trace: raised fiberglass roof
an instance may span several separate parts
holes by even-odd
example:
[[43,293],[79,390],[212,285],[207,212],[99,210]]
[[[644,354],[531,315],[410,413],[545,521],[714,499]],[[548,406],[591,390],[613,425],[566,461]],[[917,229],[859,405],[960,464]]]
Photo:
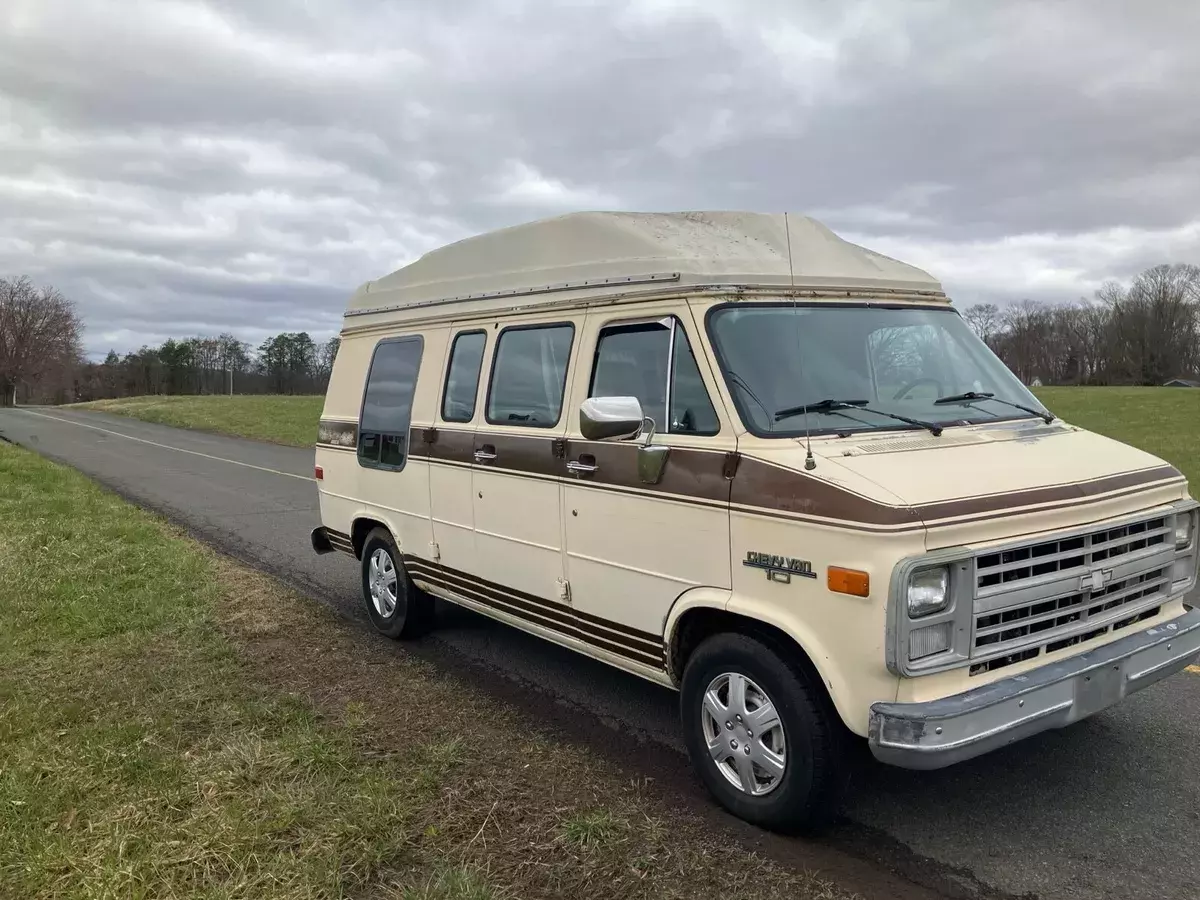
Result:
[[[674,282],[686,285],[790,285],[793,279],[797,287],[941,292],[941,283],[922,270],[844,240],[815,219],[797,215],[778,214],[722,211],[662,213],[624,212],[577,212],[480,234],[431,251],[409,265],[361,287],[351,299],[348,312],[384,307],[393,308],[454,298],[542,288],[546,286],[678,274]],[[793,272],[789,271],[789,237]]]

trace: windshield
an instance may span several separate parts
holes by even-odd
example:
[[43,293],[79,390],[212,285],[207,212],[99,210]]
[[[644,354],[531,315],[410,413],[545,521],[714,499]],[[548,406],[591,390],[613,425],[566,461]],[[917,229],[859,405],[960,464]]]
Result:
[[[747,429],[760,436],[796,436],[805,433],[805,416],[780,412],[826,401],[854,401],[859,408],[830,407],[807,412],[811,434],[891,427],[907,428],[884,413],[944,425],[1030,417],[1000,400],[1040,410],[1045,409],[952,309],[776,304],[719,306],[710,313],[709,328],[728,384]],[[939,404],[934,401],[970,393],[995,395]]]

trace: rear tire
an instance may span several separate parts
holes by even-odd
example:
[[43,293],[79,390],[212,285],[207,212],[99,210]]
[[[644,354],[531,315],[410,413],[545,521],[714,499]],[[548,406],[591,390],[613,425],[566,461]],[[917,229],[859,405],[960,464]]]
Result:
[[687,748],[696,772],[715,799],[733,814],[753,824],[777,831],[817,830],[836,816],[849,773],[843,746],[846,732],[825,692],[798,663],[789,662],[777,647],[743,634],[727,633],[710,636],[692,653],[683,673],[680,695],[681,715]]
[[413,584],[406,571],[392,535],[385,528],[375,528],[366,537],[361,554],[363,596],[367,612],[375,629],[391,639],[406,639],[418,637],[430,627],[433,613],[432,599]]

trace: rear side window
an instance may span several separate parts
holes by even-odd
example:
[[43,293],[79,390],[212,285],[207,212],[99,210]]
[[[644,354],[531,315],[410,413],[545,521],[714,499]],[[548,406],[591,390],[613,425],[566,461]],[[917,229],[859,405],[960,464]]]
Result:
[[368,375],[359,430],[358,456],[362,465],[398,470],[404,467],[407,456],[407,446],[412,404],[423,348],[423,339],[418,336],[382,341],[376,348]]
[[566,323],[544,326],[514,327],[501,332],[495,351],[487,408],[487,421],[492,424],[515,425],[549,428],[557,424],[561,415],[566,376],[574,331],[573,325]]
[[443,395],[442,419],[449,422],[468,422],[473,418],[482,362],[486,341],[485,331],[460,332],[453,341]]
[[712,435],[719,431],[719,422],[700,373],[685,330],[674,316],[661,321],[607,326],[601,330],[594,360],[589,397],[632,396],[639,400],[645,415],[652,418],[658,431],[665,433]]

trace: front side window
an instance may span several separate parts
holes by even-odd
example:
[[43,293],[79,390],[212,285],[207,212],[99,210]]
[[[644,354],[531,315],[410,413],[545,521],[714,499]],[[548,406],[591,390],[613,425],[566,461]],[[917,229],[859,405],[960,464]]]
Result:
[[561,416],[566,377],[574,331],[573,325],[568,323],[543,326],[509,328],[500,333],[493,362],[486,417],[490,424],[519,425],[546,428],[556,426]]
[[[1041,404],[970,329],[954,309],[823,305],[799,306],[779,303],[717,307],[709,313],[709,328],[724,376],[747,429],[760,436],[795,436],[805,433],[805,415],[787,411],[828,401],[856,404],[854,409],[835,403],[806,414],[811,434],[910,427],[881,414],[889,413],[943,426],[1031,416],[1001,401],[1043,410]],[[961,399],[964,393],[993,394],[992,398]]]
[[645,415],[651,418],[659,432],[705,435],[715,434],[719,429],[719,422],[705,387],[685,331],[674,316],[659,321],[607,326],[601,330],[594,358],[589,397],[632,396],[638,399]]
[[442,404],[442,419],[448,422],[469,422],[474,416],[477,392],[486,339],[484,331],[462,332],[456,336],[452,345]]
[[403,468],[407,455],[407,444],[412,404],[423,348],[423,340],[418,336],[383,341],[376,348],[369,371],[360,420],[358,454],[363,465],[397,469]]

